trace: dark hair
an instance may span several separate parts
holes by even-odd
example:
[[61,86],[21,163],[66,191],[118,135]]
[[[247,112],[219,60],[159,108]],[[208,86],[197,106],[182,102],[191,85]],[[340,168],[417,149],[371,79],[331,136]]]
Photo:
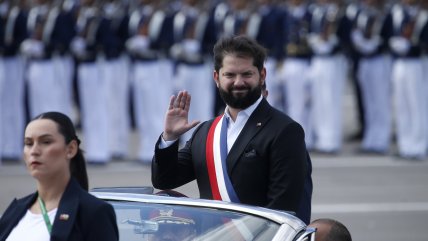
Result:
[[311,222],[313,223],[317,223],[315,222],[324,223],[330,225],[331,228],[329,232],[326,236],[326,240],[333,241],[352,241],[352,238],[350,233],[346,226],[340,222],[336,220],[327,218],[321,218],[323,219],[318,219]]
[[70,118],[64,114],[57,112],[45,112],[35,117],[33,120],[42,119],[48,119],[53,121],[58,125],[58,130],[64,137],[66,144],[69,144],[72,140],[76,140],[78,146],[78,150],[76,154],[70,161],[70,170],[71,176],[75,178],[79,183],[83,189],[87,190],[89,189],[88,178],[86,167],[85,159],[83,155],[83,151],[80,148],[80,141],[77,136],[75,128]]
[[255,41],[248,37],[243,35],[238,36],[226,37],[219,40],[215,45],[213,49],[214,59],[214,68],[217,73],[222,66],[224,57],[227,55],[232,54],[238,57],[247,58],[253,58],[253,65],[260,71],[262,70],[265,62],[267,53],[265,48],[263,47]]

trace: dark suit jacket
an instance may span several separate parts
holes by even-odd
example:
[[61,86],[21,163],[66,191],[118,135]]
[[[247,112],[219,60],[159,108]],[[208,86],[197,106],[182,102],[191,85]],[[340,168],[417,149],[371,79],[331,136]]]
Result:
[[[111,205],[91,195],[80,187],[80,185],[73,179],[71,179],[61,199],[55,219],[53,223],[51,237],[51,241],[77,241],[90,240],[117,241],[119,237],[115,213]],[[36,192],[19,200],[16,199],[11,203],[2,216],[0,220],[0,241],[4,241],[26,212],[36,200],[38,195]],[[68,220],[60,220],[60,214],[69,214]]]
[[[296,212],[299,218],[307,217],[305,222],[309,222],[312,190],[312,183],[310,169],[310,161],[304,141],[304,132],[301,126],[286,115],[270,106],[264,98],[259,105],[251,115],[227,156],[227,170],[233,186],[238,197],[242,203],[276,209]],[[192,181],[196,178],[201,198],[212,199],[212,194],[208,174],[206,160],[206,138],[213,120],[202,123],[195,131],[193,135],[184,148],[178,151],[178,141],[166,149],[158,149],[160,138],[156,144],[154,159],[152,163],[152,182],[154,187],[160,189],[173,189]],[[304,192],[305,181],[311,185]],[[303,208],[299,207],[304,199],[306,206]],[[299,210],[306,213],[302,216]]]

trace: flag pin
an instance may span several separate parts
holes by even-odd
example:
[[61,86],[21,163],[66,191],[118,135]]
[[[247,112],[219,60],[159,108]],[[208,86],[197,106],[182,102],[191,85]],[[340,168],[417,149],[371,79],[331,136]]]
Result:
[[67,214],[61,214],[59,218],[59,219],[63,221],[67,221],[69,219],[69,215]]
[[263,124],[260,122],[259,122],[255,125],[258,127],[259,127]]

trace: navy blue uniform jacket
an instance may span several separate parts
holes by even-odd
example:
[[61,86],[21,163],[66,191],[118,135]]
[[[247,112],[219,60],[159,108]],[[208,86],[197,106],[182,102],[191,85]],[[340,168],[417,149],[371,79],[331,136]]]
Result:
[[[52,226],[51,241],[79,241],[90,240],[117,241],[119,236],[118,231],[115,212],[111,205],[93,196],[81,188],[79,184],[72,178],[69,183],[60,201],[56,216]],[[34,193],[21,199],[16,199],[11,203],[2,216],[0,220],[0,240],[4,241],[13,229],[19,222],[26,212],[37,199],[37,193]],[[60,214],[69,214],[68,220],[61,220]]]
[[[305,222],[309,222],[311,210],[312,183],[311,174],[311,162],[305,146],[303,129],[299,124],[283,113],[270,106],[264,98],[248,120],[228,154],[226,161],[228,173],[236,193],[241,203],[294,212]],[[178,141],[166,149],[158,149],[160,138],[156,144],[154,159],[152,163],[152,182],[154,187],[160,189],[173,189],[192,181],[196,179],[201,199],[213,199],[206,163],[206,138],[213,120],[202,123],[195,131],[193,135],[184,148],[178,150]]]

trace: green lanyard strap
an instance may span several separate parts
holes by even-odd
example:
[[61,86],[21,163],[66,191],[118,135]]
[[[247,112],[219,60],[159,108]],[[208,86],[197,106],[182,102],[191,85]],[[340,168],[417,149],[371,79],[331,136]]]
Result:
[[39,195],[38,198],[38,202],[41,209],[44,220],[49,233],[50,235],[52,230],[52,225],[49,218],[44,202],[40,197]]

